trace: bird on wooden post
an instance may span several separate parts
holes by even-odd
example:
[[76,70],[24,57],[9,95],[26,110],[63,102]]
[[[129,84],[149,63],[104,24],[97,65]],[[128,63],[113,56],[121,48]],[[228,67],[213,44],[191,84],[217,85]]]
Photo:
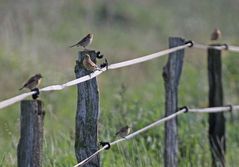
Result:
[[86,47],[90,45],[92,43],[94,34],[90,33],[91,34],[88,34],[81,40],[77,43],[69,47],[71,47],[71,48],[75,46],[80,47],[78,46],[82,46],[84,49],[85,51],[86,49]]
[[18,90],[22,90],[23,88],[27,88],[31,90],[32,92],[33,89],[38,87],[41,82],[42,77],[43,78],[41,74],[39,74],[41,73],[37,74],[29,78],[28,81]]
[[131,129],[128,125],[124,127],[123,127],[118,131],[117,131],[115,135],[118,136],[123,137],[121,138],[125,138],[128,134],[129,136],[129,134],[131,130]]
[[221,38],[222,34],[219,28],[215,28],[211,35],[211,40],[214,41],[219,40],[217,39]]
[[23,88],[27,88],[31,90],[31,91],[35,91],[36,93],[35,92],[32,96],[33,99],[37,99],[40,93],[39,89],[37,88],[40,84],[41,83],[41,79],[43,78],[41,74],[39,74],[41,73],[37,74],[29,78],[28,81],[18,90],[22,90]]
[[101,71],[101,69],[93,62],[88,54],[85,54],[85,56],[83,60],[83,65],[86,70],[93,72],[97,70]]

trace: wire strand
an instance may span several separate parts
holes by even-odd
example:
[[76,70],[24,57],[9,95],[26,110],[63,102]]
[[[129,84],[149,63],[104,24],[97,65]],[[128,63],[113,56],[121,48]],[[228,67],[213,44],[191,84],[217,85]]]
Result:
[[225,44],[223,44],[220,46],[216,46],[208,45],[197,43],[194,42],[193,47],[195,48],[207,50],[208,49],[213,49],[222,50],[226,50],[234,52],[239,52],[239,48],[238,46],[234,46]]
[[230,106],[214,107],[207,108],[197,109],[189,109],[189,112],[200,113],[212,113],[223,112],[227,112],[232,110],[235,111],[239,110],[239,105],[230,105]]
[[238,46],[234,46],[230,45],[228,46],[228,50],[236,52],[239,52],[239,47]]
[[79,163],[75,165],[74,166],[74,167],[78,167],[82,166],[87,163],[91,160],[102,151],[106,149],[108,147],[106,146],[103,147],[97,151],[89,157]]
[[[107,69],[116,69],[136,64],[151,60],[168,54],[191,46],[191,45],[192,44],[188,43],[187,44],[180,46],[168,49],[155,53],[141,57],[126,61],[109,65]],[[53,85],[40,89],[40,92],[44,92],[61,90],[67,87],[68,87],[84,82],[93,78],[99,75],[105,71],[106,71],[106,68],[103,68],[102,71],[97,71],[93,72],[90,76],[88,75],[82,77],[68,82],[64,84],[60,85]],[[0,109],[4,108],[22,100],[32,95],[37,92],[27,92],[29,93],[24,93],[8,99],[4,100],[0,102]],[[239,47],[237,46],[227,45],[217,46],[213,46],[196,43],[194,41],[193,46],[194,48],[205,49],[211,48],[221,50],[227,50],[235,52],[239,52]]]
[[[183,49],[190,46],[192,44],[184,44],[186,45],[179,46],[161,51],[148,55],[138,58],[126,61],[120,62],[121,63],[112,64],[108,66],[108,69],[114,69],[121,68],[127,66],[136,64],[151,60],[170,53]],[[61,90],[67,87],[73,86],[91,79],[101,74],[105,71],[106,71],[106,67],[105,67],[100,70],[102,71],[96,71],[90,74],[68,82],[64,84],[60,85],[54,85],[48,86],[39,90],[40,92],[44,92]],[[32,91],[34,92],[24,93],[22,94],[8,99],[0,102],[0,109],[4,108],[22,100],[29,96],[37,92]]]
[[[125,141],[134,137],[145,131],[163,123],[164,122],[165,122],[185,112],[186,110],[187,109],[183,109],[179,111],[166,117],[160,119],[154,122],[143,128],[136,131],[135,132],[128,135],[123,138],[120,139],[112,142],[110,144],[111,146],[121,142]],[[107,148],[107,146],[104,146],[104,147],[100,149],[90,156],[74,166],[74,167],[78,167],[82,166],[87,163],[93,158],[101,152]]]
[[[186,112],[187,110],[186,108],[183,108],[175,113],[160,119],[150,124],[145,127],[134,132],[130,134],[125,137],[115,141],[111,142],[110,145],[112,146],[119,143],[124,141],[128,141],[128,139],[130,139],[150,129],[163,123],[164,122],[168,121],[173,118]],[[231,105],[227,106],[217,107],[201,108],[189,109],[188,110],[188,112],[197,113],[213,113],[220,112],[235,111],[239,111],[239,105]],[[82,166],[87,163],[93,158],[101,152],[105,150],[107,147],[108,146],[104,146],[104,147],[100,149],[90,156],[74,166],[74,167],[78,167]]]
[[156,53],[144,56],[145,57],[142,57],[130,60],[119,63],[113,64],[108,67],[110,69],[115,69],[128,66],[131,65],[136,64],[147,61],[163,56],[176,51],[179,50],[183,49],[192,45],[189,43],[181,46],[176,47],[161,51],[161,52]]
[[206,50],[210,48],[212,49],[221,50],[225,50],[226,48],[226,46],[222,45],[224,46],[212,46],[198,43],[194,43],[193,47],[196,48],[201,49],[205,49]]

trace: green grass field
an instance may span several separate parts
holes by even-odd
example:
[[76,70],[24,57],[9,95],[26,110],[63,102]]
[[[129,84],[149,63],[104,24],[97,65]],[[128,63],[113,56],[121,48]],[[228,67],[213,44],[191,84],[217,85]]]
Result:
[[[237,34],[239,34],[238,13],[238,1],[234,0],[203,1],[166,1],[158,2],[154,0],[147,1],[139,0],[134,0],[130,2],[125,0],[117,1],[104,0],[100,2],[89,0],[78,1],[74,0],[50,0],[34,1],[24,0],[19,1],[9,0],[0,0],[0,93],[0,101],[21,93],[17,90],[27,78],[36,73],[41,72],[44,77],[41,87],[66,82],[75,78],[74,67],[78,49],[72,49],[68,47],[90,32],[95,33],[95,38],[90,48],[99,50],[108,58],[109,62],[113,63],[134,58],[159,51],[168,48],[168,36],[179,36],[208,44],[211,32],[217,25],[222,31],[224,37],[218,42],[239,45]],[[134,130],[139,129],[163,116],[164,116],[164,88],[162,76],[162,69],[167,60],[167,56],[155,60],[121,69],[109,71],[101,75],[97,79],[99,84],[101,109],[99,127],[99,140],[113,140],[116,129],[126,122],[132,125]],[[43,167],[58,167],[73,166],[76,162],[74,151],[74,139],[76,104],[76,86],[61,91],[46,93],[42,93],[40,98],[44,103],[46,113],[44,129],[44,144]],[[102,166],[119,167],[128,167],[163,166],[164,138],[164,126],[159,126],[144,133],[127,142],[122,143],[101,154]],[[187,113],[179,117],[179,167],[204,166],[210,166],[211,160],[207,135],[208,126],[207,121],[209,115]],[[179,89],[179,106],[187,105],[191,107],[208,107],[208,97],[207,64],[206,51],[195,49],[187,49]],[[17,165],[16,150],[19,137],[19,102],[0,111],[0,167],[12,167]],[[223,70],[224,104],[238,104],[239,82],[238,53],[223,52]],[[238,155],[239,151],[238,114],[225,113],[227,121],[226,137],[227,141],[226,161],[227,167],[237,167],[239,162]]]

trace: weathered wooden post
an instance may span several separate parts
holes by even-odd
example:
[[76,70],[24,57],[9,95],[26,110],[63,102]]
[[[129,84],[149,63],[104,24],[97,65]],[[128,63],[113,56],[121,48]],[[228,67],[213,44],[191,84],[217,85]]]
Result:
[[[77,85],[78,90],[77,92],[78,96],[77,105],[76,122],[75,143],[75,152],[78,163],[94,153],[98,148],[97,139],[98,129],[98,125],[99,105],[99,94],[96,77],[92,79]],[[85,69],[82,64],[82,61],[86,53],[90,55],[91,59],[96,63],[96,57],[97,55],[95,51],[83,51],[79,53],[79,57],[76,64],[75,70],[76,78],[78,78],[90,74],[90,72]],[[99,167],[100,165],[99,156],[96,156],[94,159],[85,165],[87,167]]]
[[[170,54],[168,60],[167,64],[164,66],[163,70],[163,74],[165,89],[165,102],[166,116],[167,116],[176,112],[178,107],[177,101],[178,89],[179,81],[183,65],[184,51],[185,50],[180,50]],[[164,160],[164,166],[167,167],[174,167],[178,166],[178,161],[177,157],[178,151],[177,127],[177,122],[176,118],[170,120],[165,123],[165,139]],[[170,37],[169,40],[169,46],[170,48],[182,45],[186,44],[185,43],[184,39],[176,37]]]
[[[225,165],[225,161],[224,156],[226,148],[225,127],[225,122],[224,113],[222,112],[220,113],[210,113],[209,116],[209,132],[208,130],[211,150],[212,160],[212,167],[224,167]],[[209,107],[223,106],[223,90],[222,81],[221,52],[222,51],[210,48],[208,50],[208,69],[209,91]],[[216,45],[211,45],[214,46],[218,46]]]
[[43,110],[43,105],[41,101],[39,100],[25,100],[21,101],[21,111],[20,122],[21,126],[20,135],[20,139],[18,145],[17,151],[18,163],[18,167],[41,167],[42,165],[42,156],[43,136],[43,132],[44,116],[45,112]]

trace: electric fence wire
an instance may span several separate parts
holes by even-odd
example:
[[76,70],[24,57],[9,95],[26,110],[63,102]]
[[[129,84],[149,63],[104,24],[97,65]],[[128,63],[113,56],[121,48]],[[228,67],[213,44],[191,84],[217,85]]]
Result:
[[[155,53],[141,57],[126,61],[120,62],[121,63],[112,64],[108,66],[108,70],[111,70],[120,68],[140,63],[154,59],[168,54],[185,48],[191,46],[190,42],[189,44],[188,42],[187,44],[168,49]],[[39,89],[40,92],[44,92],[61,90],[67,87],[73,86],[91,79],[99,75],[107,70],[105,66],[104,68],[101,69],[101,71],[96,71],[90,74],[68,82],[64,84],[60,85],[53,85],[45,87],[46,88]],[[19,95],[5,100],[0,102],[0,109],[4,108],[22,100],[36,93],[36,91],[31,91],[33,92],[24,93]]]
[[[181,114],[189,112],[196,113],[211,113],[224,112],[239,111],[239,105],[228,105],[220,107],[201,108],[191,109],[187,107],[183,107],[173,114],[170,115],[160,119],[130,134],[118,140],[112,142],[108,145],[112,146],[121,142],[126,141],[150,129],[163,123],[172,119]],[[107,144],[87,158],[75,165],[74,167],[80,167],[86,164],[101,152],[107,149],[108,148]]]

